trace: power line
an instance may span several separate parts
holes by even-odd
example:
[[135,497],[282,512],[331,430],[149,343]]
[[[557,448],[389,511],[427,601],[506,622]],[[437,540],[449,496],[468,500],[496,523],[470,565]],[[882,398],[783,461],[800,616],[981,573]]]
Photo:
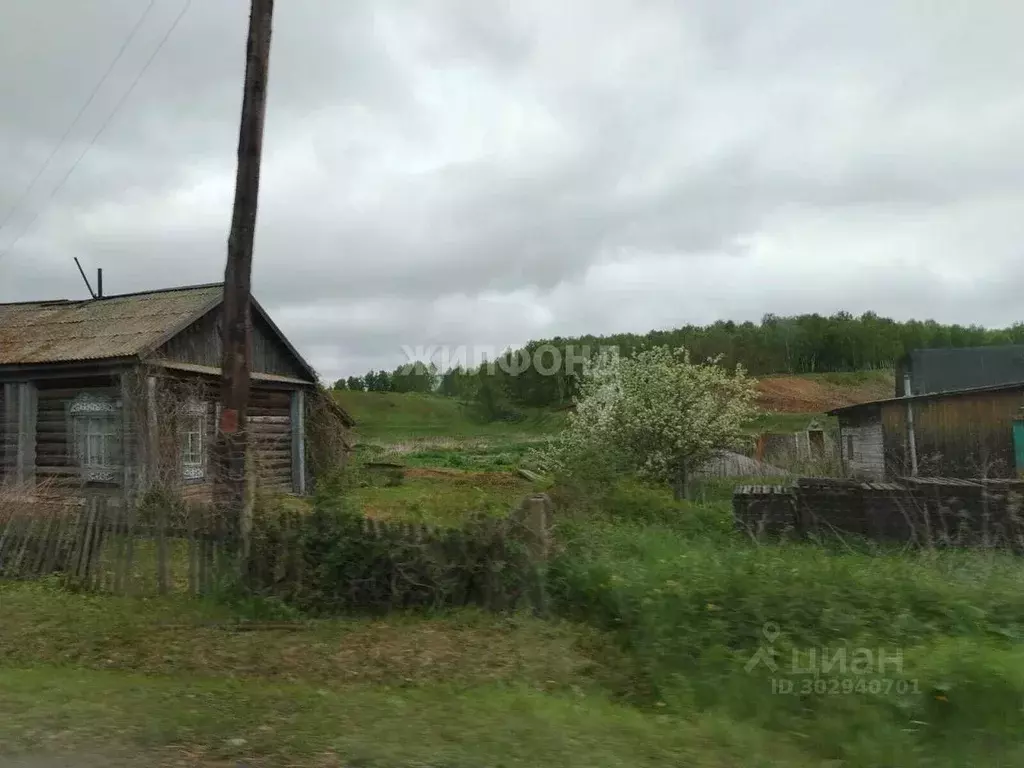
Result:
[[151,65],[191,6],[193,0],[187,0],[182,8],[129,87],[121,97],[107,118],[93,136],[67,172],[39,209],[10,245],[0,252],[0,261],[8,254],[28,232],[39,217],[44,209],[64,186],[82,161],[117,115],[146,73]]
[[14,205],[0,224],[0,232],[19,209],[40,179],[86,111],[107,81],[145,21],[157,1],[151,0],[148,5],[124,41],[118,52],[79,110],[71,123],[42,165],[18,198]]

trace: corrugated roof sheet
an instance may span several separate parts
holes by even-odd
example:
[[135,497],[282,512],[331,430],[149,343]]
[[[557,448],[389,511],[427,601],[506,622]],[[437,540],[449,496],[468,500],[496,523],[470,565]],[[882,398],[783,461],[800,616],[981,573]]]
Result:
[[982,347],[918,349],[911,351],[908,356],[911,381],[911,393],[915,395],[953,391],[1015,383],[1024,381],[1024,344]]
[[841,407],[828,411],[829,416],[852,412],[858,409],[877,406],[897,402],[926,400],[980,394],[991,392],[999,392],[1009,390],[1024,390],[1024,381],[939,392],[932,392],[921,394],[914,394],[907,397],[899,396],[864,402]]
[[85,361],[136,356],[149,351],[166,337],[199,317],[218,302],[224,292],[221,284],[215,284],[79,301],[66,301],[13,304],[0,304],[0,365]]

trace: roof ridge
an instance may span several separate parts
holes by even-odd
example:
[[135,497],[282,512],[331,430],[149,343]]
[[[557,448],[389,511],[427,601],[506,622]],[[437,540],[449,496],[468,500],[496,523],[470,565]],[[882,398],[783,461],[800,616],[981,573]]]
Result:
[[74,300],[64,299],[55,299],[53,300],[35,300],[15,302],[0,302],[0,307],[33,306],[55,306],[66,305],[76,303]]
[[63,306],[79,304],[89,304],[96,301],[105,301],[111,299],[130,298],[142,296],[166,294],[223,287],[224,281],[189,285],[117,294],[111,294],[96,298],[78,299],[48,299],[12,302],[0,302],[0,307],[27,306]]
[[118,294],[105,295],[101,298],[84,300],[85,302],[96,301],[102,301],[110,299],[135,297],[149,295],[165,294],[172,293],[217,288],[221,288],[225,285],[223,281],[209,283],[180,286],[169,288],[141,291]]

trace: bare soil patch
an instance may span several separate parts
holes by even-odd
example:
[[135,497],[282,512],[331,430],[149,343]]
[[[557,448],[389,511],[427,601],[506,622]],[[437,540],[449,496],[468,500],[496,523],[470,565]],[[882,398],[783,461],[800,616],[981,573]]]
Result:
[[893,396],[892,380],[879,375],[865,380],[841,383],[821,377],[783,376],[769,376],[758,380],[758,403],[763,410],[779,413],[815,413]]

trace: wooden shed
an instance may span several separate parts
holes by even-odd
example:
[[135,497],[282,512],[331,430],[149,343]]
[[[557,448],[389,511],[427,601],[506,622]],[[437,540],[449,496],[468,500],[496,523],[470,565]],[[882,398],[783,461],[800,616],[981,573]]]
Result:
[[1017,477],[1024,468],[1017,459],[1024,447],[1014,444],[1021,439],[1021,410],[1024,405],[1024,382],[886,399],[850,406],[830,411],[839,421],[841,455],[847,474],[878,480],[915,475],[957,477]]
[[[219,416],[219,400],[223,285],[211,284],[77,301],[51,301],[0,305],[0,481],[24,487],[87,491],[129,498],[158,486],[195,499],[209,498],[212,488],[211,449]],[[252,382],[249,428],[255,474],[263,488],[299,494],[307,493],[314,479],[308,460],[307,426],[319,385],[316,374],[256,301],[252,301]],[[354,423],[339,407],[331,410],[341,434]]]

